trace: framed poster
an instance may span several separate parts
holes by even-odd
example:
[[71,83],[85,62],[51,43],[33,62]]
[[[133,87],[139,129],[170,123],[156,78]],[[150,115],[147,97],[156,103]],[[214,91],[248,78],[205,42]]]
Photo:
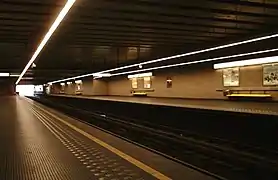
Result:
[[82,94],[83,90],[83,84],[82,80],[78,80],[76,81],[75,82],[75,94]]
[[132,89],[134,89],[138,88],[138,83],[137,78],[132,78],[131,81],[132,85],[131,83],[132,87]]
[[171,77],[167,77],[166,82],[166,87],[168,88],[172,88],[172,78]]
[[65,83],[64,83],[59,84],[61,85],[60,93],[65,93]]
[[51,86],[47,86],[46,89],[46,94],[51,94]]
[[278,64],[268,64],[263,66],[263,85],[278,85]]
[[239,86],[239,69],[237,66],[236,68],[232,68],[224,69],[223,72],[223,84],[225,87],[234,86]]
[[147,89],[151,88],[151,77],[145,77],[143,78],[144,82],[144,88]]

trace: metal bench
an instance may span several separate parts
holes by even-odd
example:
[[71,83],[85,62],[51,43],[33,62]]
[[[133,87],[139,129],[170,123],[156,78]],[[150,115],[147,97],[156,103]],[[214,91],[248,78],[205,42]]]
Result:
[[270,98],[272,97],[270,93],[267,92],[272,91],[278,91],[278,88],[276,87],[229,87],[231,88],[221,89],[217,89],[216,91],[222,92],[224,96],[231,98]]
[[135,92],[131,94],[134,96],[147,96],[147,93],[145,92]]
[[249,94],[241,94],[237,93],[235,94],[229,94],[225,96],[230,97],[247,97],[262,98],[270,98],[271,96],[271,94],[259,94],[255,93]]
[[147,96],[148,91],[149,92],[153,92],[155,90],[153,89],[132,89],[131,92],[133,96]]

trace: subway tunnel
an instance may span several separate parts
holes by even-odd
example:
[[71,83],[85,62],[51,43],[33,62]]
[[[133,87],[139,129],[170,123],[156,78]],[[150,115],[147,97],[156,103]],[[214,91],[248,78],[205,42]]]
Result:
[[14,180],[19,179],[33,180],[44,179],[66,180],[70,179],[125,180],[131,179],[190,180],[274,180],[278,179],[278,143],[276,139],[278,132],[278,50],[277,46],[278,30],[278,1],[264,0],[198,0],[194,1],[124,0],[1,0],[0,5],[0,95],[0,179]]

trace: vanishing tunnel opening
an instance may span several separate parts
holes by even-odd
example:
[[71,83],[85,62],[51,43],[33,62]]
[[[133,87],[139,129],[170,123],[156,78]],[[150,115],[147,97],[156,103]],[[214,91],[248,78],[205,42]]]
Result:
[[34,96],[35,88],[35,86],[33,85],[17,85],[16,88],[16,92],[21,96]]
[[34,85],[28,84],[30,85],[17,85],[16,88],[16,92],[21,96],[33,96],[39,93],[43,92],[43,86],[41,85]]

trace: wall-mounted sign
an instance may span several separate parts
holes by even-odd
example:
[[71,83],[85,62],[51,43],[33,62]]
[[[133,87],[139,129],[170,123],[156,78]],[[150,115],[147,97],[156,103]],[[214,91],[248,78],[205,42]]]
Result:
[[51,93],[51,86],[47,86],[46,89],[46,93],[49,94]]
[[147,89],[151,88],[151,77],[145,77],[143,78],[144,82],[144,88]]
[[230,86],[239,86],[239,68],[237,67],[235,68],[233,68],[223,69],[223,84],[225,87]]
[[43,92],[43,86],[41,85],[37,85],[35,86],[34,87],[34,91],[37,92]]
[[138,88],[138,83],[137,78],[132,78],[131,80],[133,90],[134,89]]
[[75,86],[75,94],[82,94],[83,89],[82,84],[83,83],[77,83]]
[[147,72],[149,73],[144,73],[138,74],[128,75],[128,78],[131,79],[132,87],[133,89],[137,88],[144,89],[150,89],[152,85],[151,82],[152,72]]
[[263,85],[278,85],[278,64],[267,64],[269,65],[264,65],[263,68]]
[[168,88],[172,88],[172,78],[171,77],[167,77],[166,82],[166,87]]
[[61,86],[60,93],[65,93],[65,82],[63,85],[61,82]]

